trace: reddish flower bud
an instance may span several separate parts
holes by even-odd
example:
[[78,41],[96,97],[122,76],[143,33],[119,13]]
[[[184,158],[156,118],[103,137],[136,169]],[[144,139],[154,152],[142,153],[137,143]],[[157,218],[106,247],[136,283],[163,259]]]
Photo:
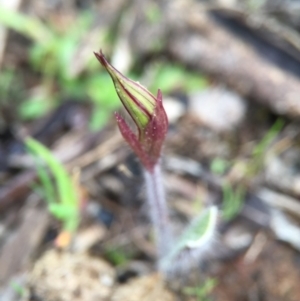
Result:
[[116,91],[125,108],[130,115],[137,127],[138,131],[138,136],[133,132],[122,117],[117,113],[115,114],[121,134],[128,143],[139,158],[146,169],[152,171],[160,156],[162,144],[163,144],[168,128],[168,120],[162,102],[162,95],[160,90],[158,90],[157,98],[140,84],[129,79],[123,75],[110,64],[108,62],[101,51],[99,53],[95,53],[95,55],[99,61],[106,69],[110,75],[114,83]]

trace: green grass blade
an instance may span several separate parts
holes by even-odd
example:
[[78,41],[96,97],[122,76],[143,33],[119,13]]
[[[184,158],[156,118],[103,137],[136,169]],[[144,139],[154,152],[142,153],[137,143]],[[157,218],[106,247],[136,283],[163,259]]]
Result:
[[246,191],[242,184],[238,185],[235,189],[228,183],[225,183],[222,187],[223,196],[222,211],[222,217],[226,220],[228,221],[234,218],[241,210],[243,206],[246,193]]
[[59,197],[60,201],[63,205],[70,205],[77,206],[77,198],[73,184],[68,174],[65,169],[62,165],[52,154],[46,147],[34,139],[30,138],[26,138],[25,143],[28,148],[35,154],[45,161],[45,162],[51,171],[55,179],[58,190]]
[[254,158],[255,157],[260,156],[264,154],[271,143],[276,137],[284,125],[284,121],[282,119],[278,119],[272,126],[265,135],[262,139],[255,147],[252,154]]
[[42,22],[35,18],[27,16],[18,12],[12,11],[12,10],[0,5],[0,23],[5,26],[16,31],[21,34],[25,35],[27,37],[32,39],[37,42],[42,43],[47,43],[52,38],[52,34]]
[[37,160],[36,168],[38,176],[42,185],[45,199],[46,200],[48,204],[55,203],[56,199],[55,195],[56,195],[54,186],[51,180],[51,178],[49,174],[43,166],[41,166],[40,161],[39,163],[37,159],[36,162]]
[[167,270],[170,266],[171,267],[174,261],[179,254],[186,249],[203,249],[209,244],[213,237],[215,233],[217,222],[218,210],[216,206],[212,206],[204,211],[191,222],[191,223],[175,243],[170,252],[165,257],[162,261],[162,267]]

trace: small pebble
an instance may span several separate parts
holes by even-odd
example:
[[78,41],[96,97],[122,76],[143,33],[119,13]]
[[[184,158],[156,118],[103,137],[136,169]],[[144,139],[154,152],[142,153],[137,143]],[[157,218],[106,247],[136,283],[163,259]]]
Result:
[[163,104],[166,111],[168,117],[169,123],[174,123],[185,113],[185,109],[184,104],[175,98],[171,97],[164,97],[163,100]]
[[237,94],[222,87],[213,87],[200,92],[193,93],[190,98],[189,109],[190,113],[199,118],[200,122],[215,131],[220,132],[224,132],[229,131],[238,126],[245,116],[245,112],[246,108],[245,103],[241,97]]

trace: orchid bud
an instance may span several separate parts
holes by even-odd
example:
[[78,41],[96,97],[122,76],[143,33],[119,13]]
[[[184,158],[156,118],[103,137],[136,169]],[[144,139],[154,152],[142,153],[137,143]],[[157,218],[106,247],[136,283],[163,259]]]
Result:
[[114,83],[116,91],[122,103],[137,127],[138,135],[133,132],[123,118],[117,113],[115,114],[121,134],[128,143],[139,158],[146,169],[152,171],[160,156],[161,148],[167,132],[168,124],[168,120],[162,104],[162,95],[159,89],[156,97],[152,94],[140,84],[129,79],[123,75],[110,64],[108,62],[101,51],[99,53],[95,53],[95,56],[110,75]]

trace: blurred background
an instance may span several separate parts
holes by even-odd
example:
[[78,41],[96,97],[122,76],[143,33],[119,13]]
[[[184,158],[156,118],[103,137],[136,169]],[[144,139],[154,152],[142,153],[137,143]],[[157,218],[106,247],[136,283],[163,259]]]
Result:
[[[47,301],[137,300],[300,301],[300,137],[299,132],[300,98],[300,2],[295,0],[160,0],[0,0],[0,301],[28,300]],[[213,244],[202,259],[194,263],[194,271],[183,270],[166,285],[156,270],[152,228],[148,221],[142,174],[139,163],[119,134],[113,113],[122,109],[111,80],[92,53],[101,49],[114,66],[127,76],[140,82],[154,94],[161,88],[170,125],[162,160],[169,207],[174,227],[179,231],[205,207],[216,204],[220,210],[218,226]]]

